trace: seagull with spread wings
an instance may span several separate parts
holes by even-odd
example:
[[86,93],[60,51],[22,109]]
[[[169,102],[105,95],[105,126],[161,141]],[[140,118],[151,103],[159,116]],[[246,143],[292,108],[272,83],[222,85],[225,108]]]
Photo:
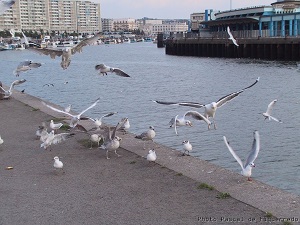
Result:
[[227,32],[230,37],[228,39],[232,41],[234,45],[238,46],[236,47],[240,46],[238,45],[236,40],[233,36],[231,32],[229,25],[227,28]]
[[282,121],[272,116],[271,117],[271,113],[275,104],[277,101],[277,99],[274,100],[268,105],[267,110],[264,114],[263,112],[263,117],[264,115],[265,119],[273,120],[277,122],[282,123]]
[[115,68],[107,66],[104,64],[98,64],[100,65],[96,65],[95,68],[95,69],[100,71],[98,72],[103,75],[107,75],[108,72],[114,73],[119,76],[126,77],[130,77],[129,75],[122,70],[118,68]]
[[71,117],[70,126],[71,128],[75,128],[81,118],[82,114],[89,110],[90,109],[96,106],[96,105],[100,100],[100,98],[98,98],[94,103],[87,108],[83,110],[83,111],[76,115],[74,115],[68,112],[66,112],[63,110],[58,109],[43,102],[42,103],[42,104],[51,109],[57,112],[63,113],[64,114],[70,117]]
[[204,104],[193,102],[169,102],[159,101],[155,100],[154,102],[161,104],[168,105],[174,105],[187,106],[191,107],[200,108],[204,107],[205,111],[204,112],[204,118],[205,116],[208,120],[209,117],[212,117],[214,125],[215,130],[216,128],[216,124],[214,119],[216,111],[219,108],[236,97],[240,94],[244,92],[245,90],[250,88],[254,86],[259,80],[259,76],[254,83],[247,87],[242,89],[242,90],[231,93],[222,97],[218,100],[216,102],[212,102],[208,104]]
[[9,89],[7,90],[6,90],[2,87],[0,85],[0,92],[3,92],[4,93],[4,97],[2,98],[6,99],[10,98],[12,94],[12,88],[13,90],[14,86],[19,85],[27,81],[24,79],[20,80],[16,80],[11,84]]
[[55,59],[55,57],[62,57],[61,64],[61,66],[64,70],[68,68],[71,62],[71,56],[77,53],[81,53],[84,46],[91,45],[97,42],[98,39],[100,38],[101,34],[95,34],[93,37],[87,38],[81,41],[77,44],[71,47],[68,47],[60,49],[40,48],[39,48],[35,46],[29,46],[29,42],[27,38],[23,32],[22,33],[25,40],[25,44],[26,44],[28,49],[36,52],[40,54],[48,55],[53,59]]
[[41,66],[42,64],[40,63],[36,63],[31,61],[31,60],[28,60],[24,61],[20,63],[19,64],[16,69],[16,70],[13,71],[14,75],[19,76],[21,72],[25,72],[32,69],[33,68],[37,68]]
[[244,165],[242,161],[229,144],[229,143],[224,135],[223,137],[224,141],[228,149],[233,156],[242,168],[241,174],[244,176],[248,177],[248,181],[251,181],[252,168],[256,166],[255,165],[254,162],[258,155],[260,148],[260,138],[259,133],[260,132],[256,131],[254,133],[254,138],[252,146],[252,148],[248,157]]

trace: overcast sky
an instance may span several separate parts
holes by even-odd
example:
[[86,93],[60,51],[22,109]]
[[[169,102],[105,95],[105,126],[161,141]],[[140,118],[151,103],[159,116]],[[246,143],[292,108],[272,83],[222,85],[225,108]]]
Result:
[[232,9],[242,8],[251,6],[264,5],[270,5],[278,0],[210,0],[212,1],[204,0],[89,0],[93,2],[100,3],[101,11],[101,18],[132,18],[137,19],[145,17],[155,18],[160,19],[189,19],[190,13],[200,12],[204,12],[205,9],[211,9],[224,11],[230,9],[230,2],[232,2]]

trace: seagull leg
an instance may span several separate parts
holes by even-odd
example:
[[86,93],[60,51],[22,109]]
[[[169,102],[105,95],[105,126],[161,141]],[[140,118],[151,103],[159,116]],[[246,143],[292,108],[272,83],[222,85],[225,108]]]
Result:
[[143,147],[144,151],[146,149],[145,146],[145,140],[144,142]]
[[109,159],[110,159],[108,156],[108,149],[106,152],[106,158]]
[[248,177],[248,181],[252,181],[252,178],[250,177]]
[[[90,139],[90,149],[92,149],[92,141]],[[99,145],[98,146],[99,148]]]
[[117,153],[117,150],[115,150],[115,154],[119,157],[122,156]]

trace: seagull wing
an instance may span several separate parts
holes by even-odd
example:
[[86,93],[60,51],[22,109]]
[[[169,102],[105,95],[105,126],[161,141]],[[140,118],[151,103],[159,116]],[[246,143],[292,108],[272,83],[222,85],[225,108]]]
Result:
[[274,100],[270,103],[269,104],[267,108],[266,114],[267,113],[269,115],[271,115],[272,111],[272,110],[274,106],[277,101],[277,99]]
[[229,144],[229,143],[226,138],[227,137],[223,136],[224,141],[228,149],[233,156],[240,165],[243,170],[244,168],[243,164],[242,162],[238,155],[237,155]]
[[28,49],[37,53],[49,56],[52,58],[50,59],[55,59],[56,56],[59,57],[63,55],[64,50],[60,49],[61,50],[53,49],[43,48],[29,47]]
[[49,105],[44,102],[42,102],[42,104],[51,109],[57,112],[59,112],[67,115],[71,117],[73,117],[75,116],[71,114],[67,112],[66,112],[63,110],[58,109]]
[[85,46],[93,44],[100,38],[100,34],[97,34],[90,38],[87,38],[81,41],[71,49],[72,55],[78,52],[82,52],[82,48]]
[[282,123],[282,121],[272,116],[269,116],[270,119],[272,119],[277,122]]
[[155,102],[159,104],[170,105],[175,105],[186,106],[198,108],[204,107],[204,105],[199,103],[191,102],[168,102],[153,100],[153,102]]
[[95,106],[96,106],[96,105],[100,100],[100,98],[98,98],[93,104],[84,110],[79,114],[78,113],[78,117],[79,117],[84,113]]
[[216,103],[217,103],[217,107],[221,107],[221,106],[226,104],[226,103],[230,101],[236,97],[241,93],[247,89],[251,88],[253,86],[257,83],[258,83],[259,79],[259,76],[254,83],[247,87],[239,91],[235,92],[234,92],[223,97],[219,99]]
[[23,32],[22,30],[21,32],[24,38],[25,43],[28,47],[29,43],[27,36],[23,33]]
[[24,79],[20,80],[16,80],[13,82],[12,83],[9,90],[10,92],[14,87],[15,85],[19,85],[27,81],[25,80],[27,79]]
[[254,133],[254,138],[252,146],[252,148],[248,157],[245,164],[245,167],[251,163],[253,163],[257,157],[260,149],[260,138],[259,133],[260,132],[256,131]]
[[99,118],[102,119],[104,117],[109,117],[117,113],[118,112],[111,112],[109,113],[104,115]]
[[184,116],[184,117],[186,116],[190,116],[195,119],[198,120],[202,120],[208,124],[209,126],[211,123],[208,119],[198,112],[196,111],[187,111]]
[[178,115],[176,115],[174,119],[174,127],[176,135],[178,135],[177,128],[177,121]]
[[114,68],[112,71],[115,73],[117,73],[115,74],[123,77],[131,77],[129,75],[120,69],[119,68]]
[[229,26],[227,26],[227,32],[230,37],[229,38],[229,39],[233,39],[233,35],[232,34]]
[[0,3],[0,15],[1,15],[12,6],[15,2],[16,1],[10,0],[1,0]]

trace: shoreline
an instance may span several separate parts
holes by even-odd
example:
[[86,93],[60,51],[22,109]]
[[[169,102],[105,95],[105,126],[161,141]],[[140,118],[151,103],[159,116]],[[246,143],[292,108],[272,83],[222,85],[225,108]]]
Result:
[[[247,181],[247,179],[241,175],[203,160],[191,156],[183,157],[179,157],[180,152],[154,142],[150,142],[145,144],[154,148],[158,156],[156,163],[162,167],[165,167],[180,174],[200,183],[205,183],[214,187],[218,192],[225,193],[229,193],[232,198],[265,212],[270,213],[279,220],[271,222],[281,222],[285,218],[290,219],[295,218],[300,221],[300,196],[290,193],[258,181],[254,178],[252,182]],[[62,115],[42,105],[40,99],[30,95],[14,90],[12,97],[18,101],[23,103],[48,115],[54,117],[62,117]],[[142,149],[144,142],[135,138],[135,134],[129,133],[123,136],[122,135],[121,149],[124,149],[137,155],[143,157],[147,155],[147,151]],[[85,121],[81,121],[80,124],[85,125]],[[200,216],[200,222],[208,222],[210,221],[202,221]],[[233,221],[225,221],[225,217],[223,222],[235,222]],[[1,100],[5,102],[10,100]],[[209,218],[203,217],[205,220]],[[261,221],[265,223],[269,221]]]

